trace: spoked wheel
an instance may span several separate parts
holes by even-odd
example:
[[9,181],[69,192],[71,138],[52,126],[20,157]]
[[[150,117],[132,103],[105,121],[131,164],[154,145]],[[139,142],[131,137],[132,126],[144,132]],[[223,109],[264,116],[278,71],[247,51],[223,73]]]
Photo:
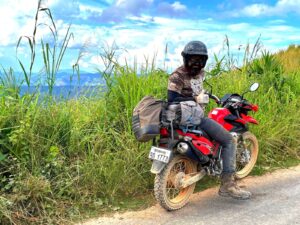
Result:
[[236,178],[241,179],[247,176],[252,170],[257,160],[259,148],[257,138],[250,132],[245,132],[242,136],[237,145],[237,149],[236,168]]
[[190,197],[194,190],[196,183],[195,183],[185,188],[180,188],[180,183],[186,174],[191,174],[197,172],[197,164],[190,159],[186,157],[181,155],[177,155],[171,160],[161,173],[156,175],[155,179],[154,190],[155,197],[161,206],[167,210],[171,211],[172,210],[176,210],[181,208],[186,205]]

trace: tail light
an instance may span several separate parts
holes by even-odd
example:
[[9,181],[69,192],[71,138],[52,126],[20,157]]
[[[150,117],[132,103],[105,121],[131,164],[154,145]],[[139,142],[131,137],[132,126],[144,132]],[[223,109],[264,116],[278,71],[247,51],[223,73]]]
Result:
[[167,129],[165,128],[161,128],[160,131],[161,136],[168,136],[168,134],[169,134]]

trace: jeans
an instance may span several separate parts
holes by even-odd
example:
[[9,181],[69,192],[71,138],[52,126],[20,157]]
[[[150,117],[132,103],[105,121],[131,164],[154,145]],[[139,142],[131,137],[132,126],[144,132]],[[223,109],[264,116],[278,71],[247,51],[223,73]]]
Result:
[[219,143],[222,147],[221,157],[223,161],[223,174],[226,173],[235,173],[236,167],[236,147],[231,134],[220,125],[220,124],[213,120],[209,118],[205,117],[206,118],[203,118],[199,126],[204,132],[208,134],[211,138]]

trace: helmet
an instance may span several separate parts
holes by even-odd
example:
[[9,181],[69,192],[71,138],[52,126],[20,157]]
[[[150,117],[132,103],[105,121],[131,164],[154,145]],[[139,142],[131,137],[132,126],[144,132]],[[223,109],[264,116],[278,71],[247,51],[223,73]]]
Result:
[[199,62],[201,69],[205,67],[207,59],[208,59],[208,54],[206,45],[203,42],[199,41],[191,41],[185,45],[184,49],[181,54],[183,58],[184,66],[187,67],[188,67],[189,63],[189,58],[190,60],[191,56],[202,56],[202,60]]
[[207,49],[206,45],[203,42],[199,41],[190,41],[184,48],[184,49],[181,54],[184,58],[185,57],[188,55],[203,55],[208,56]]

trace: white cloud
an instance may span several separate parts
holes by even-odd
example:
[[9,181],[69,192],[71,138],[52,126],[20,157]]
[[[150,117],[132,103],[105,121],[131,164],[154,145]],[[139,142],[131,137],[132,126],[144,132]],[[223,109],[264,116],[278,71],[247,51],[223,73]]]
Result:
[[292,33],[292,32],[297,30],[293,29],[295,28],[290,26],[284,25],[273,25],[275,26],[271,26],[267,28],[267,29],[273,33],[274,31],[274,33],[277,32],[285,32]]
[[110,22],[114,22],[114,23],[123,21],[126,17],[127,16],[138,16],[143,12],[150,8],[151,7],[154,0],[142,0],[144,1],[136,0],[118,0],[117,2],[109,7],[104,9],[101,15],[96,15],[94,19],[99,22],[106,22],[104,23]]
[[159,3],[156,10],[159,16],[160,15],[165,15],[173,17],[181,17],[185,15],[186,15],[187,11],[187,7],[178,1],[176,1],[173,3],[172,4],[164,1]]
[[116,2],[116,6],[121,6],[121,5],[126,3],[126,0],[119,0]]
[[[2,21],[1,25],[0,46],[6,46],[11,45],[16,46],[17,42],[21,36],[25,36],[32,37],[35,23],[35,16],[37,8],[37,4],[28,4],[28,1],[24,0],[14,1],[6,1],[0,0],[1,7],[0,10],[0,21]],[[50,29],[47,26],[39,25],[36,40],[40,40],[41,37],[51,33]],[[50,24],[49,17],[44,13],[39,13],[39,24],[45,23]],[[42,2],[42,7],[46,7],[53,6],[59,3],[61,0],[51,0]],[[60,20],[56,20],[56,26],[59,27],[64,22]],[[24,45],[27,41],[24,38]]]
[[79,4],[80,13],[84,15],[92,13],[97,13],[101,14],[103,11],[103,9],[87,5],[81,4]]
[[[207,44],[211,61],[214,53],[218,53],[222,52],[225,35],[229,37],[231,51],[235,54],[241,54],[241,59],[243,56],[243,51],[238,49],[245,47],[249,43],[255,43],[261,34],[261,39],[263,44],[266,49],[274,51],[280,48],[286,47],[290,44],[297,42],[299,43],[299,38],[296,34],[300,33],[300,28],[285,25],[275,24],[270,24],[263,26],[258,26],[248,23],[239,23],[226,25],[206,20],[200,21],[195,21],[180,19],[173,19],[161,17],[154,17],[143,16],[139,17],[128,17],[135,21],[150,21],[153,26],[149,26],[146,31],[143,27],[138,26],[132,27],[132,23],[129,22],[130,26],[124,22],[121,26],[92,28],[87,25],[74,25],[72,29],[74,33],[74,40],[70,46],[82,46],[85,42],[89,43],[87,48],[88,54],[83,57],[81,63],[83,68],[94,70],[96,68],[104,69],[101,60],[98,55],[104,42],[110,45],[115,41],[119,47],[126,50],[119,51],[119,59],[122,64],[125,63],[125,58],[131,66],[136,58],[140,67],[145,61],[145,57],[151,58],[156,54],[156,61],[159,66],[163,66],[165,57],[167,58],[166,65],[169,70],[174,69],[182,63],[182,58],[180,54],[184,46],[188,41],[195,40],[201,40]],[[167,43],[168,49],[167,55],[165,55],[165,49]]]
[[244,15],[249,16],[255,17],[261,15],[268,13],[269,13],[270,9],[271,11],[270,7],[264,4],[255,4],[248,6],[243,9],[242,12]]
[[285,20],[281,19],[278,19],[274,20],[268,21],[268,24],[284,24],[287,22]]
[[[123,28],[119,27],[114,27],[106,30],[102,28],[94,28],[93,31],[88,27],[72,27],[75,32],[75,41],[74,45],[84,42],[85,34],[89,34],[91,39],[94,40],[93,45],[93,51],[97,47],[99,51],[103,41],[108,41],[109,45],[116,41],[117,45],[125,49],[121,54],[119,58],[124,64],[125,57],[128,62],[132,64],[135,57],[138,61],[138,65],[142,65],[145,57],[150,59],[156,54],[157,61],[161,66],[166,56],[168,59],[167,63],[168,68],[173,69],[182,63],[182,59],[180,54],[187,41],[195,39],[199,37],[206,42],[210,46],[223,41],[224,35],[212,30],[214,28],[218,28],[218,26],[210,24],[206,21],[201,24],[199,22],[195,22],[184,20],[175,20],[160,17],[156,17],[153,22],[155,26],[151,27],[147,30],[137,27],[134,29]],[[99,67],[101,60],[96,55],[85,59],[90,65],[85,64],[84,66],[92,68]],[[167,43],[168,45],[168,53],[165,57],[165,49]],[[148,17],[144,17],[140,20],[148,20]],[[201,27],[201,29],[195,29],[195,27]],[[165,28],[167,24],[169,28]]]
[[187,7],[179,2],[177,1],[175,2],[171,5],[174,10],[177,11],[183,11],[187,10]]
[[[81,47],[86,47],[86,52],[80,62],[80,66],[86,70],[93,70],[96,68],[103,68],[101,60],[98,55],[104,43],[112,44],[115,40],[117,45],[125,50],[119,52],[119,61],[124,63],[125,57],[132,66],[135,56],[140,66],[144,61],[144,57],[152,58],[156,54],[157,62],[159,66],[163,65],[165,57],[167,58],[166,65],[170,71],[182,63],[182,58],[180,54],[184,46],[188,41],[195,40],[200,40],[207,44],[211,61],[213,53],[219,53],[222,49],[225,35],[228,35],[230,42],[232,51],[238,52],[239,45],[245,45],[249,42],[253,44],[260,35],[264,45],[267,49],[275,51],[277,49],[285,47],[289,44],[299,44],[300,36],[300,28],[289,26],[283,21],[266,21],[265,26],[257,26],[250,23],[243,23],[227,24],[215,21],[211,19],[201,20],[192,20],[176,17],[172,18],[158,17],[154,17],[137,14],[128,14],[125,21],[115,26],[94,26],[87,24],[73,24],[71,30],[74,34],[74,39],[71,40],[66,57],[66,63],[61,67],[69,69],[76,59]],[[29,4],[25,1],[21,1],[17,6],[11,2],[3,3],[0,9],[0,19],[3,21],[0,39],[0,46],[15,44],[19,36],[32,34],[34,24],[35,5]],[[101,14],[101,9],[79,4],[80,14],[82,18],[86,12],[86,18],[92,13]],[[69,24],[61,19],[56,21],[57,29],[61,38],[66,32]],[[292,6],[296,8],[297,6],[289,4],[287,0],[280,0],[276,5],[277,9],[291,10]],[[263,12],[270,13],[271,6],[254,6],[253,8],[257,16]],[[177,1],[172,4],[174,10],[185,10],[185,6]],[[41,29],[37,32],[40,36],[49,34],[49,28]],[[54,5],[63,0],[52,0],[47,3]],[[26,54],[28,58],[28,52],[23,48],[20,48],[20,54]],[[165,48],[168,44],[168,51],[165,56]],[[118,4],[124,4],[121,0]],[[285,2],[285,6],[280,5]]]
[[37,5],[33,4],[29,4],[25,1],[18,1],[17,5],[14,1],[4,1],[0,1],[1,6],[0,11],[0,17],[1,25],[0,46],[5,46],[13,44],[16,44],[17,41],[20,35],[28,35],[27,26],[30,22],[29,16],[34,15]]
[[279,0],[276,5],[275,8],[279,11],[293,11],[299,13],[300,13],[300,0]]
[[272,6],[265,4],[255,4],[249,5],[240,10],[233,13],[231,14],[236,17],[243,16],[253,17],[262,16],[282,15],[293,12],[294,13],[300,14],[300,0],[278,0],[276,4]]
[[237,23],[239,24],[234,24],[228,25],[228,29],[231,31],[244,31],[248,29],[249,28],[249,24],[247,23]]

